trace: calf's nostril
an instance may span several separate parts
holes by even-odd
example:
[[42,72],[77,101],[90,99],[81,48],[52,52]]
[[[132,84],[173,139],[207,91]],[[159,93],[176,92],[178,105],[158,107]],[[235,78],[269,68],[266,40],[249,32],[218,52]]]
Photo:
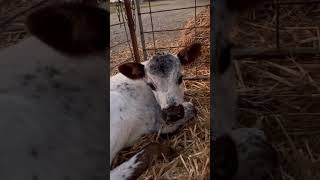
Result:
[[183,105],[180,104],[179,106],[179,110],[182,112],[184,112],[184,108]]
[[177,121],[183,118],[184,116],[184,109],[182,105],[177,105],[179,106],[171,106],[168,108],[163,110],[162,112],[162,116],[166,121],[171,122]]
[[163,120],[166,120],[167,119],[167,115],[166,110],[162,110],[161,115]]
[[184,114],[184,107],[182,105],[178,105],[177,107],[176,105],[175,111],[176,109],[176,113],[178,116],[182,116],[183,118]]

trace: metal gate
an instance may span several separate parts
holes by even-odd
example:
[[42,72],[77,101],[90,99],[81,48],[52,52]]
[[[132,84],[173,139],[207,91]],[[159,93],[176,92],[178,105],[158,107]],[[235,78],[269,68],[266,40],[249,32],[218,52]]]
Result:
[[[158,46],[156,41],[160,39],[156,35],[162,34],[173,33],[177,34],[185,30],[192,30],[195,34],[194,39],[197,40],[197,31],[202,28],[210,29],[210,25],[204,26],[196,26],[197,15],[201,8],[209,7],[211,3],[207,3],[201,2],[199,5],[199,0],[188,1],[193,4],[192,5],[173,8],[162,8],[155,11],[153,7],[158,4],[155,4],[160,2],[152,2],[152,0],[148,0],[143,2],[140,0],[131,1],[127,0],[122,1],[118,0],[116,5],[119,21],[111,25],[111,28],[115,26],[122,26],[124,31],[124,35],[127,37],[125,41],[115,44],[111,45],[111,49],[125,44],[126,46],[122,48],[129,49],[131,55],[124,61],[119,62],[112,66],[114,68],[126,61],[134,61],[138,62],[147,60],[149,56],[158,51],[169,50],[177,49],[185,47],[185,45],[165,46]],[[154,17],[169,18],[171,19],[167,22],[173,22],[170,24],[175,24],[175,17],[167,17],[165,16],[161,17],[163,15],[160,13],[175,12],[187,11],[194,10],[193,16],[195,24],[192,28],[183,28],[184,24],[187,19],[188,18],[184,17],[183,22],[179,21],[180,27],[168,28],[166,24],[155,25],[154,21]],[[198,69],[196,69],[196,74],[192,76],[187,76],[183,78],[186,80],[209,80],[209,75],[204,76],[198,75]],[[210,64],[209,58],[202,62],[198,61],[197,65],[201,64],[205,64],[208,68]],[[150,30],[146,29],[146,25],[147,21],[150,22]],[[174,39],[166,38],[170,41],[175,41]],[[145,6],[143,11],[141,10],[143,5]],[[148,41],[150,46],[148,48]],[[208,46],[203,48],[209,48]]]

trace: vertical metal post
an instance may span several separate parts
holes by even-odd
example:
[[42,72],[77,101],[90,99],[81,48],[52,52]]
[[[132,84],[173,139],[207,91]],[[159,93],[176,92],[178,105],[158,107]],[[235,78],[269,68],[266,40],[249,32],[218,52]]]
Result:
[[195,39],[197,39],[197,0],[194,0],[195,9],[193,10],[195,10],[194,13],[195,18],[194,19],[195,23],[193,24],[195,24],[194,29],[195,27],[194,31],[195,29]]
[[280,12],[279,11],[280,1],[278,0],[276,0],[276,48],[279,49],[280,47],[280,31],[279,33],[280,29],[280,17],[279,19],[280,14],[279,14]]
[[142,21],[140,6],[140,0],[135,0],[136,2],[136,9],[139,25],[140,36],[143,53],[143,56],[145,62],[147,59],[147,55],[145,43],[144,34],[143,26]]
[[133,20],[131,8],[130,4],[130,0],[124,0],[125,8],[127,16],[128,25],[130,33],[132,44],[134,54],[135,62],[140,62],[140,58],[138,49],[137,40],[135,32],[134,22]]
[[[194,14],[194,25],[195,39],[193,40],[198,41],[197,32],[197,0],[194,0],[194,7],[195,5]],[[198,66],[196,66],[196,75],[194,76],[198,77]]]
[[149,8],[149,12],[151,24],[152,31],[153,43],[154,53],[156,53],[155,37],[154,32],[154,28],[152,14],[151,6],[151,2],[150,1],[152,0],[149,0],[148,2]]

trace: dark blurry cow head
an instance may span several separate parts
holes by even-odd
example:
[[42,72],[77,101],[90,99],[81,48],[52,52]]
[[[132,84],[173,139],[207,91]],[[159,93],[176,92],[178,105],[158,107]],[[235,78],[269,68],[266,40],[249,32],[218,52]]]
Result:
[[55,3],[35,10],[27,17],[26,24],[32,35],[17,44],[0,51],[0,104],[1,110],[0,135],[1,147],[0,152],[1,156],[0,165],[1,169],[0,179],[13,180],[27,179],[40,180],[49,180],[66,179],[73,180],[105,179],[107,141],[107,117],[106,112],[107,102],[105,98],[107,85],[105,79],[109,77],[106,72],[106,65],[108,61],[105,56],[109,40],[109,12],[94,6],[81,3]]
[[231,32],[236,21],[240,14],[244,11],[254,7],[262,3],[262,0],[246,0],[242,1],[234,0],[217,0],[216,5],[216,12],[217,16],[215,24],[216,26],[216,45],[217,69],[216,100],[216,104],[217,112],[213,127],[214,127],[214,134],[218,135],[226,133],[230,131],[236,120],[236,103],[237,97],[235,91],[234,84],[234,75],[232,63],[232,57],[231,50],[233,46],[231,39]]
[[278,159],[277,151],[268,143],[264,133],[260,130],[255,128],[240,128],[233,131],[229,133],[218,137],[211,145],[214,159],[213,164],[213,170],[212,175],[215,179],[220,180],[265,180],[269,179],[272,172],[277,166],[279,160]]
[[237,97],[234,85],[234,76],[233,72],[231,51],[232,47],[231,37],[231,31],[235,21],[241,12],[264,1],[258,0],[246,0],[242,1],[236,0],[217,0],[216,4],[217,18],[215,24],[217,29],[216,42],[217,68],[216,95],[214,100],[216,104],[216,109],[213,122],[213,140],[211,144],[211,148],[213,152],[214,165],[213,174],[213,179],[220,180],[263,180],[267,178],[272,169],[276,167],[277,161],[276,152],[268,142],[263,132],[255,128],[244,128],[232,130],[237,118],[236,113]]
[[76,55],[84,55],[105,52],[108,44],[108,38],[109,34],[105,33],[109,28],[107,25],[109,21],[107,11],[96,7],[81,3],[61,3],[59,4],[54,4],[36,11],[30,14],[27,19],[26,24],[31,34],[42,41],[46,44],[65,54]]

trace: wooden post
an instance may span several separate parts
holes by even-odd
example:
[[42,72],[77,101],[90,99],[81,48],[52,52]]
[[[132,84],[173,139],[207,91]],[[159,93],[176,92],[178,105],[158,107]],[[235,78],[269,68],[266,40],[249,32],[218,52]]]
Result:
[[137,40],[135,32],[135,30],[133,18],[130,4],[130,0],[124,0],[125,8],[127,16],[128,25],[130,33],[132,44],[134,56],[135,62],[140,62],[140,58],[138,49]]

